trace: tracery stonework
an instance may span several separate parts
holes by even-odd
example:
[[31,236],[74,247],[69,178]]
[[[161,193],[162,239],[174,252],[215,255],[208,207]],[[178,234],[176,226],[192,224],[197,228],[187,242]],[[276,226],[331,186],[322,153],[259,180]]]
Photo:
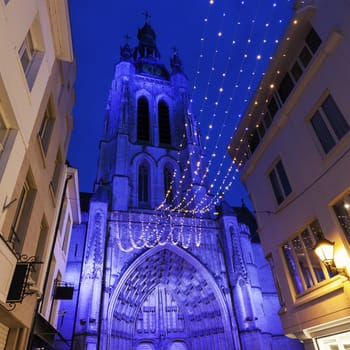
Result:
[[[60,312],[65,317],[59,320],[58,329],[66,339],[70,339],[72,349],[105,350],[197,350],[300,349],[299,344],[283,336],[277,313],[279,305],[269,267],[263,256],[260,243],[252,238],[256,228],[254,218],[246,207],[232,207],[223,202],[216,208],[207,187],[205,158],[200,142],[198,124],[191,106],[188,84],[178,52],[174,50],[170,65],[171,71],[161,62],[153,28],[147,22],[138,32],[139,43],[134,50],[127,44],[121,48],[121,60],[116,66],[108,100],[104,123],[105,129],[100,143],[98,169],[93,194],[81,194],[82,212],[82,224],[74,226],[65,280],[74,284],[76,288],[73,300],[61,302]],[[57,340],[56,349],[67,349]]]

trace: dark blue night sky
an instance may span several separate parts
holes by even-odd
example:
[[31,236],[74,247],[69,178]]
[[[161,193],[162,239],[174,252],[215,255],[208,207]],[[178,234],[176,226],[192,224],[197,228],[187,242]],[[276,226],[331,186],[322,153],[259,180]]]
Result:
[[[113,76],[115,64],[119,62],[119,49],[125,42],[125,35],[130,35],[129,44],[134,48],[137,44],[137,29],[143,26],[145,19],[144,12],[148,11],[150,15],[150,23],[157,35],[157,44],[164,63],[168,66],[173,47],[176,47],[192,87],[193,110],[200,125],[203,146],[210,162],[209,178],[215,192],[221,186],[225,194],[225,198],[231,205],[240,205],[242,197],[250,207],[247,195],[238,179],[239,174],[230,171],[230,160],[226,151],[229,140],[261,78],[292,13],[293,0],[248,0],[244,1],[222,0],[186,0],[166,1],[154,0],[142,1],[130,0],[126,1],[108,0],[74,0],[70,2],[73,41],[77,63],[76,104],[73,112],[75,123],[68,155],[69,162],[79,170],[80,190],[84,192],[92,191],[96,173],[98,153],[98,143],[101,136],[108,93]],[[231,186],[232,175],[236,177]]]

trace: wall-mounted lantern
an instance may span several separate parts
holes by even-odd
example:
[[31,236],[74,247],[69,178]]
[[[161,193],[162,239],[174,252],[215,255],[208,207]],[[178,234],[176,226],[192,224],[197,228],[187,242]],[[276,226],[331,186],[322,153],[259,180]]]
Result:
[[331,277],[332,276],[339,274],[345,275],[348,279],[349,277],[344,268],[337,268],[335,264],[334,257],[334,247],[335,243],[330,241],[326,239],[322,239],[317,242],[317,243],[313,248],[316,254],[321,261],[326,267]]

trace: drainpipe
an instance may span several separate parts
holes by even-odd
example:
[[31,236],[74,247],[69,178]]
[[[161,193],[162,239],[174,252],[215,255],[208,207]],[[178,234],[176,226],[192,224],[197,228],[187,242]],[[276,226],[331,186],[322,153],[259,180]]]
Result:
[[[36,321],[38,311],[42,311],[43,306],[42,302],[46,292],[48,281],[50,271],[52,263],[52,260],[54,253],[55,246],[58,234],[58,229],[61,219],[63,206],[67,188],[69,180],[73,178],[73,175],[68,175],[65,180],[59,211],[54,232],[54,236],[53,241],[51,248],[48,262],[48,266],[46,270],[45,275],[43,287],[43,293],[41,298],[37,300],[37,304],[36,311],[34,315],[32,324],[30,332],[29,340],[27,350],[31,350],[34,336],[34,332]],[[50,313],[50,317],[51,317],[52,304],[51,306]],[[50,318],[49,320],[50,323]]]

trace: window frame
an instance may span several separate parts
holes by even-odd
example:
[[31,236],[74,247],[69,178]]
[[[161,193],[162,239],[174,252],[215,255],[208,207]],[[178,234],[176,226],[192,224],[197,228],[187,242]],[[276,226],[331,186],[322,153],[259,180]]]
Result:
[[[30,92],[33,87],[44,57],[44,43],[39,16],[37,15],[32,24],[21,43],[17,53],[28,86]],[[26,57],[26,60],[23,59]]]
[[[318,144],[324,155],[328,155],[332,150],[336,148],[340,141],[349,133],[350,129],[350,123],[345,117],[335,100],[331,94],[327,94],[327,95],[318,106],[316,110],[312,114],[309,119],[310,126],[316,139]],[[337,111],[337,121],[335,118],[331,119],[332,113],[328,114],[326,110],[325,105],[327,101],[331,101],[334,105]],[[338,123],[343,123],[343,126],[346,126],[347,129],[342,132],[342,135],[338,135],[339,129],[337,133],[336,127],[339,128],[340,124]],[[324,128],[322,129],[317,130],[317,126]],[[318,120],[318,126],[314,123]]]
[[49,102],[45,110],[43,117],[38,134],[38,138],[44,155],[46,156],[49,148],[51,136],[54,128],[55,120],[55,115],[53,111],[53,107],[51,102],[49,99]]
[[280,205],[290,196],[293,191],[292,187],[289,180],[286,170],[281,159],[277,159],[267,173],[274,196],[278,205]]
[[320,284],[332,277],[327,269],[317,256],[313,248],[318,241],[324,238],[324,234],[320,225],[318,219],[314,219],[306,225],[289,239],[280,246],[281,255],[285,265],[286,275],[289,282],[292,285],[290,289],[294,291],[295,295],[299,296],[308,291],[316,287]]

